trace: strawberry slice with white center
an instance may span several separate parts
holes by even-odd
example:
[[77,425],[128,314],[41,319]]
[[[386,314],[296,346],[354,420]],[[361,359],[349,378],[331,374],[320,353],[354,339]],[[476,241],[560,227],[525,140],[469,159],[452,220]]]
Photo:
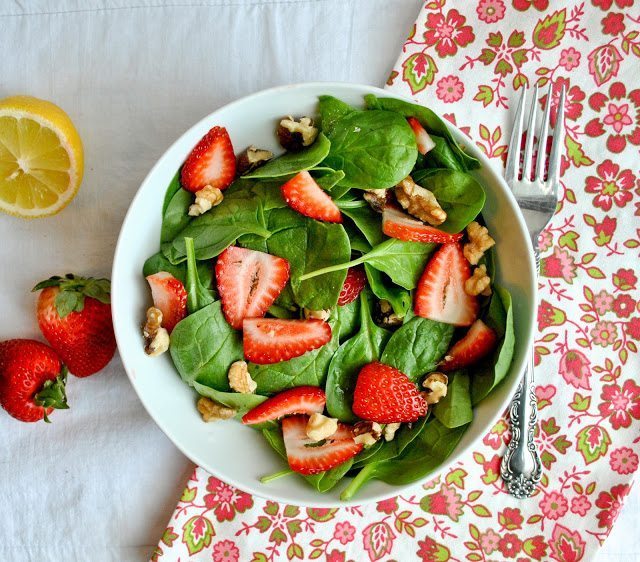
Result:
[[408,241],[442,244],[457,242],[462,238],[463,233],[450,234],[414,219],[402,211],[391,205],[386,205],[383,211],[382,222],[382,229],[385,235],[401,240]]
[[441,362],[440,367],[443,371],[451,371],[469,366],[479,361],[493,351],[497,345],[498,339],[497,334],[481,320],[477,319],[471,326],[463,338],[454,344],[445,356],[445,359]]
[[255,407],[243,416],[242,421],[245,424],[256,424],[279,419],[287,415],[296,414],[305,414],[322,413],[326,403],[326,396],[324,392],[321,388],[312,386],[300,386],[283,391],[267,400]]
[[283,197],[288,205],[293,209],[305,216],[322,221],[340,223],[342,222],[342,216],[340,210],[330,197],[315,181],[308,171],[303,171],[281,186],[281,190]]
[[269,364],[288,360],[318,348],[330,341],[332,334],[330,325],[326,322],[318,319],[296,320],[290,320],[266,318],[258,319],[244,319],[243,324],[243,346],[245,358],[253,363],[262,364]]
[[418,150],[423,156],[435,147],[435,143],[421,124],[415,117],[409,117],[407,120],[415,135],[418,148]]
[[163,317],[162,322],[162,326],[170,333],[178,322],[187,316],[187,294],[182,282],[167,272],[159,272],[146,277],[151,289],[154,306],[162,312]]
[[329,470],[347,461],[362,450],[363,444],[355,442],[349,426],[339,423],[337,432],[325,440],[316,443],[306,436],[306,428],[309,417],[304,415],[296,415],[282,419],[282,426],[283,436],[289,465],[292,470],[301,474],[310,475]]
[[229,246],[218,258],[215,268],[217,286],[222,304],[223,313],[229,324],[235,329],[241,329],[244,318],[258,318],[263,316],[284,288],[289,278],[289,262],[285,259],[262,252],[247,249],[234,246]]
[[236,160],[233,147],[227,130],[223,127],[216,126],[211,129],[198,143],[186,159],[181,172],[181,184],[187,191],[196,192],[208,185],[224,191],[234,180],[236,172]]
[[416,315],[437,321],[458,326],[470,326],[476,318],[478,311],[477,297],[468,295],[464,289],[465,282],[471,275],[470,266],[463,254],[461,243],[450,243],[442,246],[433,256],[428,263],[419,281],[415,296],[414,311]]

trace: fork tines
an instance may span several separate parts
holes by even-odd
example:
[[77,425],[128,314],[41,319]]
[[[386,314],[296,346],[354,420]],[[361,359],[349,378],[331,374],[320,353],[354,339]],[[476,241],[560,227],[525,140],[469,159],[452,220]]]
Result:
[[[527,126],[527,131],[522,164],[522,173],[520,181],[544,184],[553,184],[558,181],[560,168],[560,160],[564,136],[564,121],[565,87],[561,87],[557,108],[551,151],[547,162],[546,148],[550,125],[550,118],[553,88],[551,83],[548,90],[545,108],[538,136],[536,171],[532,178],[533,166],[533,151],[536,123],[539,85],[534,86],[533,96]],[[519,181],[520,173],[521,142],[527,92],[524,87],[518,105],[513,129],[509,144],[508,157],[505,174],[505,179],[509,185]],[[548,171],[545,179],[545,170],[548,162]]]

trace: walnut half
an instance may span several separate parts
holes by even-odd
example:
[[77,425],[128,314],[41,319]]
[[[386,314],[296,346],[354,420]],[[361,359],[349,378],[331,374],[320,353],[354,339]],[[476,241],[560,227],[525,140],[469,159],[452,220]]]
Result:
[[402,423],[389,423],[385,425],[383,432],[384,439],[388,442],[394,439],[396,433],[400,427]]
[[487,296],[491,295],[490,278],[487,274],[486,267],[485,265],[480,265],[475,268],[471,277],[464,282],[464,289],[467,294],[471,296],[476,296],[482,294],[483,296]]
[[435,226],[442,224],[447,219],[447,214],[440,205],[432,192],[416,184],[409,175],[396,186],[395,191],[397,200],[408,213],[429,224]]
[[477,221],[473,221],[467,226],[466,230],[469,242],[464,245],[463,252],[466,259],[473,265],[477,265],[479,261],[487,250],[495,244],[495,240],[490,236],[486,227],[482,226]]
[[330,418],[319,413],[313,413],[310,417],[307,423],[306,430],[306,434],[308,438],[315,442],[325,439],[335,434],[338,428],[338,420],[335,418]]
[[427,376],[422,385],[425,389],[424,396],[427,404],[432,405],[438,403],[441,399],[447,395],[448,376],[439,372],[433,372]]
[[353,427],[354,441],[357,443],[362,443],[366,449],[376,443],[381,438],[382,428],[380,424],[376,422],[363,421],[356,423]]
[[170,341],[169,335],[166,329],[161,326],[163,318],[162,312],[157,307],[151,307],[147,310],[146,317],[146,321],[143,327],[143,334],[145,341],[145,353],[150,356],[154,357],[162,354],[168,350]]
[[228,371],[228,379],[231,389],[239,393],[248,394],[255,392],[258,384],[251,378],[246,361],[240,361],[233,362]]
[[319,319],[325,321],[329,320],[331,316],[331,310],[327,309],[328,310],[313,310],[305,308],[303,310],[304,317],[307,319]]
[[218,205],[222,202],[224,197],[221,190],[210,185],[207,185],[203,188],[195,193],[195,202],[189,208],[188,215],[196,217],[205,213],[213,207]]
[[310,145],[314,142],[319,132],[319,128],[315,127],[312,119],[308,117],[303,117],[298,120],[290,116],[281,119],[276,132],[280,145],[286,150],[292,152],[297,152]]
[[237,173],[241,176],[246,174],[254,170],[268,162],[273,157],[273,153],[269,150],[256,148],[255,146],[251,145],[237,157]]
[[200,397],[197,403],[197,408],[205,422],[215,421],[229,419],[236,415],[237,411],[233,409],[218,403],[206,397]]

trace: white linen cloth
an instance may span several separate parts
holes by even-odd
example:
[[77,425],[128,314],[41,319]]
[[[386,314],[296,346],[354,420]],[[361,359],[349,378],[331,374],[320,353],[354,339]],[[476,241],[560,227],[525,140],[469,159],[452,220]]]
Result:
[[[148,170],[175,138],[204,115],[231,100],[273,85],[304,81],[349,81],[382,85],[422,2],[416,0],[219,0],[199,1],[119,0],[110,2],[94,0],[1,0],[0,5],[0,97],[23,93],[52,100],[71,114],[85,146],[85,178],[79,194],[71,206],[55,217],[29,222],[0,214],[0,339],[40,336],[34,314],[35,298],[29,291],[41,278],[69,272],[108,277],[119,228],[130,201]],[[52,425],[19,423],[0,410],[0,561],[148,561],[193,465],[168,441],[142,408],[117,357],[102,373],[86,379],[70,378],[67,388],[71,410],[52,414]],[[600,560],[640,560],[640,539],[631,526],[639,504],[635,490],[600,555]]]

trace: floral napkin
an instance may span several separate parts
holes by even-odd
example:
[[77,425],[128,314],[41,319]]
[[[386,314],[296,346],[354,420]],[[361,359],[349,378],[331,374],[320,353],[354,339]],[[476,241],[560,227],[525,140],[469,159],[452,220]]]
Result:
[[462,129],[501,170],[519,89],[537,83],[542,87],[541,105],[547,102],[546,87],[552,82],[554,99],[563,84],[568,92],[560,210],[540,239],[541,256],[540,301],[535,349],[537,391],[540,411],[538,442],[545,470],[540,489],[533,499],[519,501],[506,494],[499,476],[500,457],[509,438],[507,421],[500,420],[469,455],[440,477],[389,500],[354,508],[308,509],[263,500],[229,486],[198,468],[192,476],[153,556],[153,560],[211,560],[218,562],[293,560],[319,560],[329,562],[395,560],[448,561],[554,560],[561,562],[589,560],[608,535],[629,490],[639,461],[640,399],[638,343],[640,339],[640,295],[638,288],[640,233],[640,185],[638,168],[640,139],[640,89],[636,89],[640,64],[640,8],[631,0],[551,1],[547,0],[430,0],[425,3],[386,85],[392,90],[427,104]]

